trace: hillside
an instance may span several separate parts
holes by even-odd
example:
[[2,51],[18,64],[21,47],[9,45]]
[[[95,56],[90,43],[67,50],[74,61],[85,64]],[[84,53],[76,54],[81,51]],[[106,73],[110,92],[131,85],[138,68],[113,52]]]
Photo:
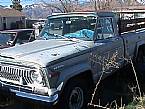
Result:
[[[44,3],[40,2],[40,3],[30,5],[26,5],[23,9],[23,11],[27,16],[29,18],[45,18],[52,13],[57,12],[62,12],[59,10],[63,10],[62,6],[61,6],[59,1],[57,1],[53,2],[55,1],[45,4],[47,3]],[[107,0],[110,2],[107,5],[109,9],[113,9],[124,8],[126,9],[129,8],[133,9],[135,5],[136,6],[138,7],[136,8],[140,8],[137,6],[142,6],[142,4],[145,3],[140,0]],[[93,2],[83,2],[77,3],[77,5],[72,2],[74,4],[69,5],[69,6],[73,5],[71,6],[75,9],[72,10],[79,11],[93,11],[95,10],[94,6],[95,7]],[[106,9],[106,4],[103,4],[104,3],[103,1],[101,5],[105,7]],[[57,9],[58,8],[60,9]]]

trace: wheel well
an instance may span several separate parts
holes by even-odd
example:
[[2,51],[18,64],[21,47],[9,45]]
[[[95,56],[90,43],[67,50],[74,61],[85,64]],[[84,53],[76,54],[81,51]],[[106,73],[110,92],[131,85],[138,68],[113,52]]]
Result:
[[[91,100],[91,96],[94,88],[94,84],[93,80],[92,73],[89,69],[88,71],[85,71],[77,75],[72,77],[66,81],[66,85],[65,83],[62,90],[60,93],[60,98],[58,104],[58,106],[62,104],[63,101],[64,103],[64,95],[65,97],[68,90],[67,86],[72,85],[70,84],[69,83],[77,81],[78,84],[78,80],[79,81],[83,82],[81,84],[86,88],[87,87],[86,91],[87,89],[87,91],[85,95],[86,96],[87,94],[87,100],[86,98],[87,102]],[[83,84],[84,82],[84,86]]]
[[137,49],[137,52],[136,59],[138,56],[139,51],[143,49],[145,46],[145,44],[140,45]]
[[135,54],[133,58],[133,62],[136,63],[137,63],[139,57],[139,53],[144,47],[145,49],[145,44],[141,44],[143,45],[139,45],[135,52]]
[[70,82],[69,81],[73,80],[82,81],[85,83],[83,84],[90,86],[87,88],[92,89],[93,89],[94,85],[94,83],[92,73],[89,69],[88,71],[83,72],[69,79],[66,84]]
[[141,45],[138,47],[138,51],[144,48],[142,47],[145,47],[145,44],[143,44],[144,45]]

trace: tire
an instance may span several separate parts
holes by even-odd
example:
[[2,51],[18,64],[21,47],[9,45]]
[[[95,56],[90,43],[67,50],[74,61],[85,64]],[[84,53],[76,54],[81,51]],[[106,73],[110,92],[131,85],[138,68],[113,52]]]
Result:
[[89,100],[88,97],[89,93],[88,95],[88,88],[85,82],[80,80],[75,79],[77,80],[72,80],[67,83],[64,89],[60,99],[59,106],[60,109],[87,109],[87,104]]
[[137,58],[135,65],[137,73],[137,78],[138,76],[139,83],[141,87],[141,89],[144,93],[145,91],[145,83],[144,85],[145,81],[145,46],[143,46],[139,49],[138,53]]
[[142,64],[145,63],[145,46],[144,46],[140,47],[140,48],[138,52],[136,63],[138,64]]
[[137,69],[136,68],[137,72],[139,72],[142,76],[144,74],[145,76],[145,68],[144,70],[145,66],[145,46],[142,46],[141,49],[139,49],[136,61],[135,65]]

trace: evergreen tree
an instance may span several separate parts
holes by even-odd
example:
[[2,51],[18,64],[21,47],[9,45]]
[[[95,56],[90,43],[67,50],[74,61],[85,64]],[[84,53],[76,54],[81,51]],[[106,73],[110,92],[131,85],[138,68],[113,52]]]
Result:
[[20,4],[20,0],[12,0],[12,5],[10,5],[10,7],[19,11],[22,11],[22,5]]

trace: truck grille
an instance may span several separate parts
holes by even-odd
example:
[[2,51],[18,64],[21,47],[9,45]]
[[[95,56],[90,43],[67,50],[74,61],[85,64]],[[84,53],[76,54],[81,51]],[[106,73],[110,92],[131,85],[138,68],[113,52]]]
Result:
[[32,84],[33,82],[32,77],[31,79],[31,74],[32,74],[34,70],[33,70],[29,68],[29,69],[21,67],[16,66],[4,65],[0,65],[0,77],[5,79],[14,81],[19,82],[21,83],[23,80],[23,83],[28,84],[28,83]]

